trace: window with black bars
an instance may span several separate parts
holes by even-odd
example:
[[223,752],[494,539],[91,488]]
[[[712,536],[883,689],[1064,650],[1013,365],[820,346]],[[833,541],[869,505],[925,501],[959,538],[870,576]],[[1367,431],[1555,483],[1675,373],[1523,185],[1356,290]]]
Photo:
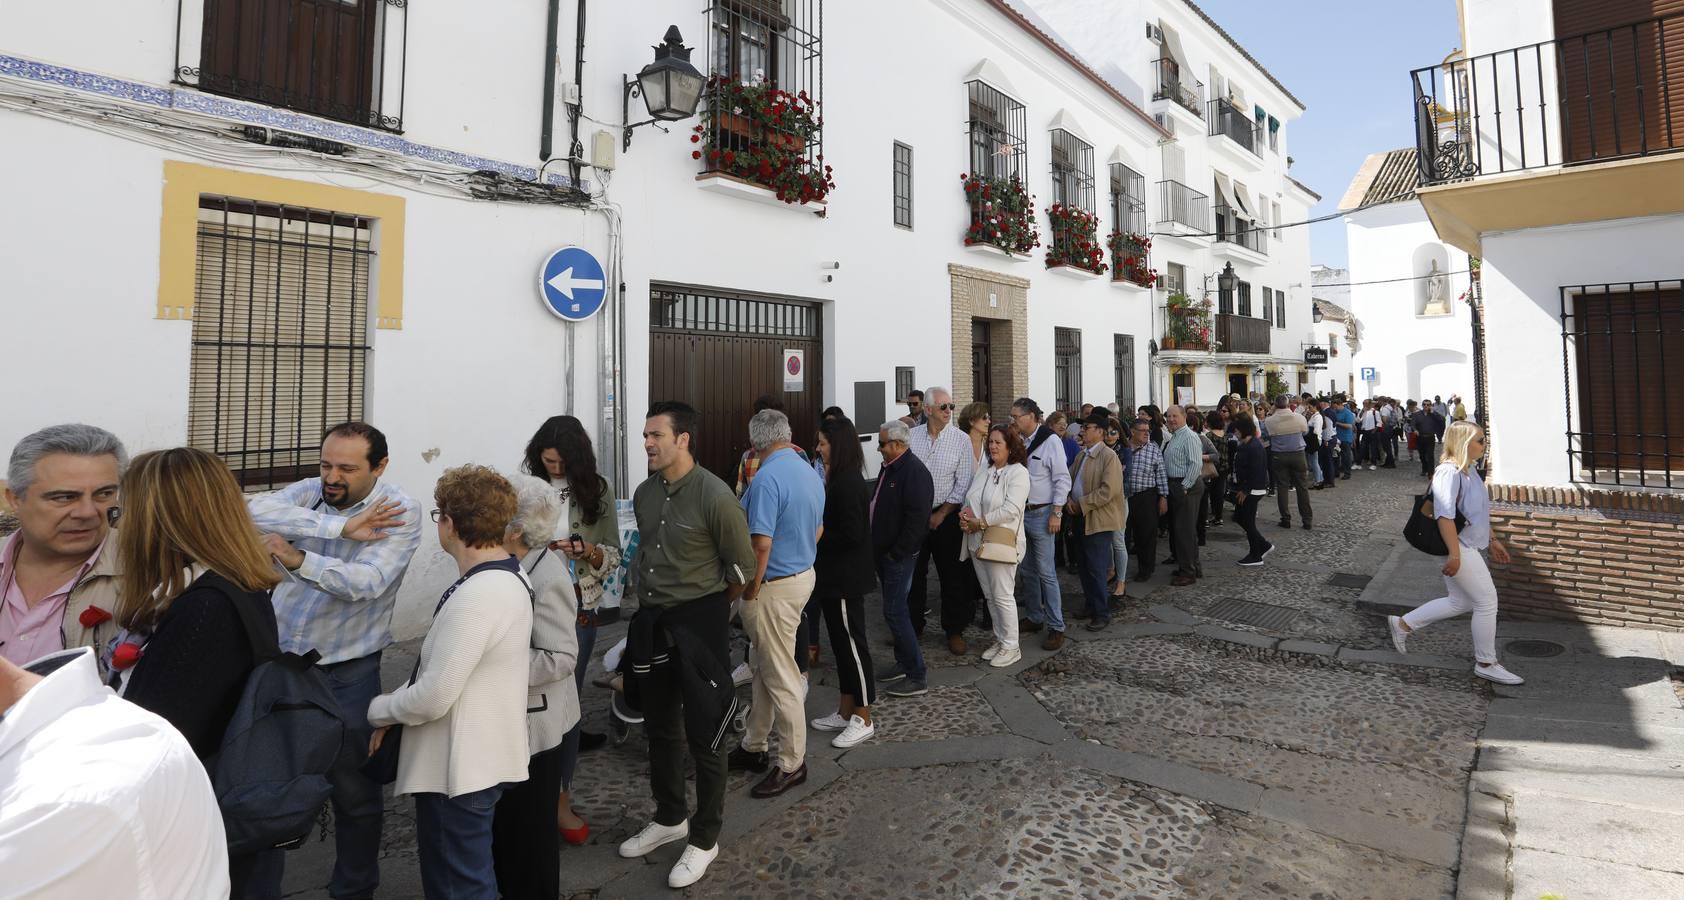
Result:
[[1135,409],[1134,370],[1134,339],[1132,335],[1122,334],[1114,334],[1114,392],[1119,411],[1125,420],[1130,419]]
[[244,490],[270,490],[318,473],[321,436],[333,425],[363,418],[367,370],[370,272],[375,254],[371,220],[354,215],[222,197],[200,198],[189,380],[188,444],[224,458]]
[[1237,291],[1238,316],[1249,317],[1253,315],[1252,310],[1251,283],[1239,280],[1236,285]]
[[[711,75],[705,95],[707,100],[702,127],[721,156],[702,155],[704,167],[710,171],[725,171],[753,181],[772,178],[769,167],[758,170],[748,164],[769,147],[798,154],[806,169],[823,171],[823,126],[799,133],[765,127],[745,114],[743,107],[770,88],[811,99],[815,121],[823,116],[822,0],[712,0],[708,7]],[[730,150],[732,161],[726,161],[724,153]]]
[[1082,393],[1081,333],[1079,329],[1054,328],[1055,356],[1055,404],[1058,409],[1066,411],[1080,409]]
[[1147,210],[1145,197],[1144,176],[1121,163],[1112,163],[1110,167],[1112,210],[1114,226],[1119,232],[1147,235]]
[[1561,289],[1562,330],[1567,406],[1567,442],[1571,480],[1577,483],[1670,490],[1684,488],[1684,341],[1684,283],[1673,281],[1569,286]]
[[1233,290],[1221,287],[1219,282],[1218,295],[1218,313],[1224,315],[1232,315],[1234,312],[1234,306],[1235,294]]
[[771,299],[724,295],[678,288],[651,289],[651,329],[659,331],[698,331],[749,336],[772,336],[815,339],[821,334],[817,307]]
[[916,387],[914,367],[901,366],[895,368],[895,402],[903,402]]
[[1277,289],[1274,293],[1275,311],[1275,327],[1283,329],[1287,327],[1286,316],[1286,296],[1285,292]]
[[1093,212],[1095,206],[1094,151],[1092,145],[1064,129],[1055,129],[1050,132],[1051,166],[1053,189],[1053,203]]
[[1026,153],[1027,116],[1024,105],[982,81],[968,82],[970,165],[971,174],[991,178],[1022,177]]
[[892,177],[893,183],[893,204],[894,224],[900,227],[911,229],[913,225],[912,191],[913,175],[913,151],[911,147],[896,141],[893,145]]

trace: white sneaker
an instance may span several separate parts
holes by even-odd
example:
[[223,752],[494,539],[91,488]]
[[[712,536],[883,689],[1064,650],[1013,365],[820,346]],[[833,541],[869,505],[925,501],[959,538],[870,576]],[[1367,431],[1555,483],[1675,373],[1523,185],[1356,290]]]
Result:
[[832,732],[843,731],[849,726],[850,719],[842,716],[838,713],[832,713],[824,717],[811,719],[810,726],[815,730],[826,732]]
[[997,642],[981,653],[981,659],[985,661],[993,660],[1000,653],[1000,645]]
[[620,844],[618,853],[625,858],[639,858],[666,844],[688,838],[688,822],[686,820],[672,826],[663,826],[653,821],[638,833]]
[[1003,668],[1007,667],[1021,660],[1022,654],[1020,648],[1013,648],[1000,651],[990,662],[991,667]]
[[850,721],[844,731],[832,740],[832,746],[841,749],[851,748],[871,738],[875,733],[875,724],[867,723],[860,717],[856,715],[850,717]]
[[746,662],[739,664],[732,672],[733,687],[739,687],[751,683],[753,679],[753,675]]
[[1387,622],[1392,644],[1398,654],[1407,654],[1406,645],[1408,633],[1403,630],[1401,618],[1396,616],[1387,616]]
[[1477,676],[1496,683],[1507,685],[1519,685],[1524,683],[1524,679],[1509,671],[1500,664],[1493,664],[1489,666],[1480,666],[1476,664],[1474,671]]
[[703,850],[693,845],[688,845],[678,861],[670,871],[667,881],[670,888],[684,888],[692,885],[704,877],[709,866],[719,853],[717,843],[713,849]]
[[1370,471],[1376,471],[1378,468],[1374,465],[1370,465],[1366,468]]

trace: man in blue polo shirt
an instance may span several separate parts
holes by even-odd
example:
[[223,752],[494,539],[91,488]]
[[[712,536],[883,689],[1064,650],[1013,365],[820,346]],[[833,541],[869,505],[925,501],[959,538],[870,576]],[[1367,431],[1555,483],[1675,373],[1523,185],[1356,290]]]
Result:
[[754,798],[770,798],[806,781],[805,749],[807,724],[800,673],[794,658],[797,629],[815,584],[814,565],[817,540],[822,530],[824,487],[817,474],[793,447],[790,423],[783,412],[770,409],[757,413],[749,423],[751,444],[760,456],[760,466],[742,499],[758,569],[743,593],[740,615],[752,645],[749,664],[754,676],[751,706],[742,743],[729,757],[730,768],[764,772],[768,764],[768,737],[775,726],[780,739],[775,768],[750,791]]
[[1342,397],[1336,397],[1333,404],[1334,410],[1333,419],[1337,429],[1337,435],[1340,443],[1339,456],[1335,461],[1340,470],[1342,479],[1350,480],[1353,461],[1353,446],[1355,442],[1357,417]]

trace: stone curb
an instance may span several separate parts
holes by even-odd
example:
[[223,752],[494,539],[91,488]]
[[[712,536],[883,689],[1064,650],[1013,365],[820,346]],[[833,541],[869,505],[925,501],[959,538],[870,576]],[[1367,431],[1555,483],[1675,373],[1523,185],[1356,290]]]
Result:
[[[1207,623],[1192,625],[1191,632],[1207,638],[1243,646],[1297,654],[1334,657],[1342,661],[1406,666],[1457,671],[1469,667],[1467,660],[1431,654],[1399,654],[1392,651],[1360,649],[1299,639],[1283,639],[1259,633],[1238,631]],[[1189,624],[1196,622],[1196,618],[1176,607],[1160,604],[1150,608],[1150,614],[1173,624],[1144,623],[1134,626],[1139,631],[1132,632],[1119,630],[1123,635],[1136,636],[1160,634],[1183,634],[1190,631],[1181,624],[1184,619]]]
[[1054,747],[1053,754],[1063,761],[1245,813],[1257,812],[1265,790],[1263,786],[1236,778],[1083,740],[1073,740]]
[[1505,829],[1508,825],[1507,804],[1501,797],[1475,790],[1470,787],[1466,821],[1457,876],[1457,900],[1504,900],[1508,899],[1512,849]]
[[1267,650],[1274,650],[1280,642],[1280,638],[1249,632],[1237,631],[1209,624],[1201,624],[1192,629],[1196,634],[1216,640]]
[[1447,869],[1455,868],[1460,858],[1460,835],[1428,829],[1404,826],[1398,819],[1375,815],[1310,799],[1297,792],[1275,788],[1264,789],[1257,813],[1267,818],[1294,825],[1377,850]]
[[1383,650],[1369,650],[1341,647],[1337,655],[1340,660],[1348,661],[1431,668],[1447,670],[1460,670],[1471,667],[1470,663],[1464,660],[1448,657],[1426,654],[1399,654],[1393,651]]
[[850,772],[880,769],[906,769],[955,763],[974,762],[1033,756],[1045,751],[1047,745],[1015,734],[987,735],[948,738],[935,741],[890,742],[867,745],[847,751],[837,760],[843,769]]
[[1003,722],[1014,734],[1046,744],[1056,744],[1069,740],[1071,735],[1052,713],[1026,688],[1013,677],[983,678],[976,686]]
[[1199,623],[1196,617],[1170,604],[1156,604],[1148,608],[1149,612],[1161,621],[1177,625],[1194,626]]

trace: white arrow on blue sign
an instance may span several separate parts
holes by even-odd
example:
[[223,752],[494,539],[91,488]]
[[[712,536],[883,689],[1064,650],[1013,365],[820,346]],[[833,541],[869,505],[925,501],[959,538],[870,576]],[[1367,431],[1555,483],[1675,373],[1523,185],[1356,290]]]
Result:
[[606,280],[602,265],[590,252],[578,247],[566,247],[553,252],[546,260],[540,274],[540,293],[546,307],[557,316],[569,321],[585,321],[601,310],[606,293]]

